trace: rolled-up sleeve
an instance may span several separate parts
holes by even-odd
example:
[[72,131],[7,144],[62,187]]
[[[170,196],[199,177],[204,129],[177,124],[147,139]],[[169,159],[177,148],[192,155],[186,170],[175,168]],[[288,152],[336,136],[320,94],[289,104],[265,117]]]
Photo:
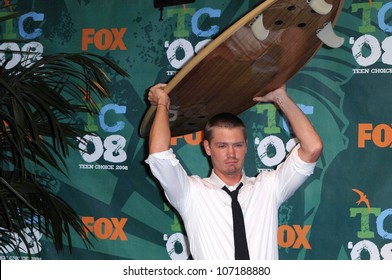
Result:
[[151,171],[155,178],[159,181],[161,185],[164,190],[165,194],[169,201],[180,213],[186,203],[184,200],[188,197],[190,187],[188,175],[181,165],[179,161],[176,157],[171,148],[170,150],[152,154],[150,154],[146,160],[146,163],[149,164]]
[[279,188],[277,193],[279,202],[281,203],[286,200],[293,195],[296,190],[313,174],[314,169],[316,165],[316,162],[312,163],[308,163],[304,161],[299,157],[298,152],[300,146],[298,143],[291,152],[284,162],[277,167],[276,173],[276,177],[278,188]]

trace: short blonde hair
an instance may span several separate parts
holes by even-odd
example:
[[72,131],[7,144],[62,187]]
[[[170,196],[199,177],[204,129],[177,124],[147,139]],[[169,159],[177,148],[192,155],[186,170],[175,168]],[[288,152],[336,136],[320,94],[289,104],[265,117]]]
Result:
[[225,113],[227,112],[223,113],[220,113],[214,116],[206,123],[204,131],[204,139],[210,142],[213,137],[213,128],[215,127],[228,128],[242,128],[245,140],[247,140],[246,127],[242,120],[237,116],[231,113]]

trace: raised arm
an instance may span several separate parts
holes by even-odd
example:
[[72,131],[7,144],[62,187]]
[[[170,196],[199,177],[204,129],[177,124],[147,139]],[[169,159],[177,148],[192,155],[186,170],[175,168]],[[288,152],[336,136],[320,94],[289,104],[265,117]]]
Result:
[[169,150],[170,145],[170,141],[171,135],[169,123],[169,115],[168,110],[170,103],[170,99],[168,95],[165,90],[166,84],[158,84],[150,88],[148,95],[148,99],[152,105],[157,106],[152,126],[150,131],[149,140],[149,153],[151,154],[155,153]]
[[304,161],[309,163],[317,161],[321,154],[323,147],[322,141],[318,134],[313,127],[309,120],[301,110],[295,103],[289,96],[288,96],[285,85],[275,90],[262,97],[258,97],[254,98],[255,101],[262,102],[273,102],[278,105],[286,117],[290,124],[292,128],[294,133],[298,139],[301,146],[298,152],[299,157]]

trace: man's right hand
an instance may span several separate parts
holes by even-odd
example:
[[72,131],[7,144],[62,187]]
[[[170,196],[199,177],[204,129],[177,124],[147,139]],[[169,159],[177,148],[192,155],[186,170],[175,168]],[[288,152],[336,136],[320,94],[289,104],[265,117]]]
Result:
[[148,95],[148,100],[150,101],[151,105],[156,105],[154,106],[162,105],[167,107],[168,108],[170,101],[170,99],[167,92],[165,90],[166,84],[157,84],[150,88]]

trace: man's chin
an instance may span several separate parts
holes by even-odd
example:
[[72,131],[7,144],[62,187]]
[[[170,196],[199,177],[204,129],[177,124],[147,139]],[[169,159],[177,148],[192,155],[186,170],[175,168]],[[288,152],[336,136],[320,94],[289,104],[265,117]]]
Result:
[[240,170],[237,168],[230,168],[226,170],[226,174],[229,175],[236,175],[243,172],[241,171],[243,170]]

